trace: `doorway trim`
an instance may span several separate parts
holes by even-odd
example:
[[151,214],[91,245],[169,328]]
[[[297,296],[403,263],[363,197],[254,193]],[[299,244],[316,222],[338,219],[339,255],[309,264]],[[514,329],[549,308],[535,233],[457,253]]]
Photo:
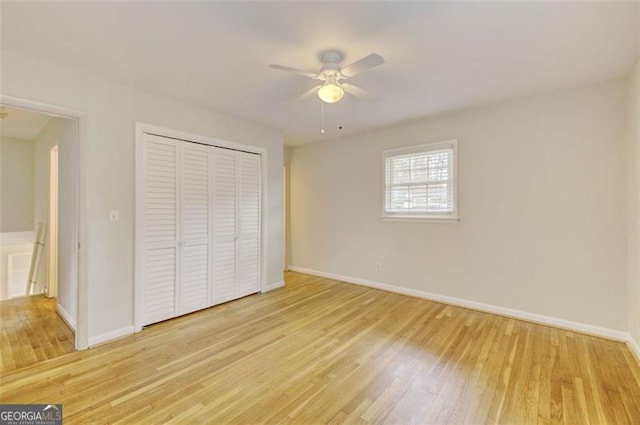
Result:
[[76,193],[75,218],[72,222],[72,240],[76,241],[77,250],[72,250],[72,268],[75,272],[77,295],[75,341],[75,349],[82,350],[88,348],[88,259],[87,255],[88,239],[88,230],[87,180],[87,116],[86,112],[75,109],[7,95],[0,93],[0,104],[6,106],[20,108],[68,119],[73,120],[76,124],[75,150],[77,154],[75,171]]
[[58,198],[58,178],[59,174],[58,169],[58,143],[50,149],[49,160],[49,221],[48,226],[49,230],[48,259],[48,280],[46,296],[50,298],[57,298],[58,294]]

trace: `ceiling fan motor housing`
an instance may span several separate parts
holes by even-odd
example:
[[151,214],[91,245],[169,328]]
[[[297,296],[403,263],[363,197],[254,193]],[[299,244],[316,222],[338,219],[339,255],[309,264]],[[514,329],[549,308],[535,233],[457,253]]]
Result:
[[322,52],[320,55],[320,59],[323,64],[327,64],[332,63],[336,64],[340,63],[343,59],[343,56],[341,52],[333,50],[327,50],[329,51]]
[[337,80],[346,78],[341,74],[341,68],[338,64],[343,60],[343,56],[340,52],[332,50],[323,52],[320,56],[320,61],[324,64],[317,76],[322,80],[325,81],[329,78],[332,77]]

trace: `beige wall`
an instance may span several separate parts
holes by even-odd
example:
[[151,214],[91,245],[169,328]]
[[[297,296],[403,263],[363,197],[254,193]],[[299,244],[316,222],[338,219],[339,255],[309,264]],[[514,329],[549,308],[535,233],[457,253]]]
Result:
[[640,235],[640,195],[640,87],[640,61],[630,74],[627,83],[627,108],[628,152],[627,156],[628,162],[628,240],[628,310],[629,332],[636,345],[640,347],[640,275],[639,271],[640,263],[639,259],[640,253],[639,249]]
[[34,188],[33,141],[1,137],[0,142],[0,232],[17,232],[32,231],[34,227]]
[[[627,330],[625,178],[625,81],[618,81],[485,106],[387,127],[366,134],[294,148],[291,155],[291,265],[438,294],[618,330]],[[436,224],[381,221],[381,150],[452,139],[459,140],[459,224]]]
[[58,304],[62,307],[74,324],[76,323],[77,292],[76,279],[76,273],[72,257],[75,244],[73,237],[73,227],[76,219],[75,208],[77,200],[77,185],[75,173],[77,160],[76,143],[76,121],[60,118],[53,118],[43,129],[35,141],[34,147],[35,185],[34,219],[36,223],[41,222],[47,227],[45,244],[40,261],[36,280],[37,284],[36,291],[41,292],[44,286],[48,285],[49,269],[48,255],[50,244],[49,214],[50,176],[50,151],[53,146],[58,145],[58,284],[57,294]]
[[[124,85],[116,84],[85,74],[78,70],[22,56],[7,50],[2,50],[1,77],[2,94],[78,109],[87,112],[87,129],[80,149],[86,152],[87,164],[86,177],[86,206],[81,195],[81,208],[87,210],[87,228],[82,236],[84,245],[80,254],[86,258],[88,288],[89,336],[94,338],[123,330],[133,325],[134,234],[134,167],[135,159],[134,128],[136,121],[187,132],[265,148],[267,152],[267,205],[264,212],[268,225],[266,261],[267,284],[276,284],[282,281],[283,248],[282,243],[282,175],[283,153],[282,134],[271,128]],[[120,210],[120,221],[116,224],[109,221],[110,209]]]

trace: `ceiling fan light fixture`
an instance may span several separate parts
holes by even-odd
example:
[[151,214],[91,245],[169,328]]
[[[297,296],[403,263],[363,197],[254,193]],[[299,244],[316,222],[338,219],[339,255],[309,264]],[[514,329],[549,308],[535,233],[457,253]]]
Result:
[[344,90],[336,83],[335,78],[328,78],[323,85],[318,91],[318,97],[323,101],[327,103],[334,103],[340,100],[344,95]]
[[330,50],[321,53],[320,60],[323,64],[320,70],[316,73],[281,65],[271,64],[270,68],[283,71],[290,72],[305,76],[315,80],[319,80],[323,84],[315,86],[303,94],[299,99],[304,99],[316,93],[321,100],[326,103],[335,103],[339,101],[343,98],[345,91],[356,98],[363,98],[367,100],[374,100],[375,97],[355,85],[348,83],[344,81],[356,75],[381,65],[385,62],[383,57],[375,53],[370,54],[345,67],[340,66],[343,56],[341,52],[334,50]]

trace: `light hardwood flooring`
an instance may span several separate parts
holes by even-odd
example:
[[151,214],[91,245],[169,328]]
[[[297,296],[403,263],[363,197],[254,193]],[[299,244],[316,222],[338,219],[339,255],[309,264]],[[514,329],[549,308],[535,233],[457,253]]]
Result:
[[52,298],[47,298],[42,295],[37,295],[0,301],[0,373],[6,372],[25,367],[40,361],[48,359],[72,352],[75,346],[75,337],[72,331],[56,312],[56,300]]
[[0,376],[0,403],[64,403],[64,424],[117,423],[130,424],[187,423],[238,424],[269,423],[317,424],[324,423],[447,424],[640,424],[640,367],[624,344],[507,318],[296,273],[288,273],[286,288],[250,297],[149,327],[138,334],[82,352],[76,352]]

